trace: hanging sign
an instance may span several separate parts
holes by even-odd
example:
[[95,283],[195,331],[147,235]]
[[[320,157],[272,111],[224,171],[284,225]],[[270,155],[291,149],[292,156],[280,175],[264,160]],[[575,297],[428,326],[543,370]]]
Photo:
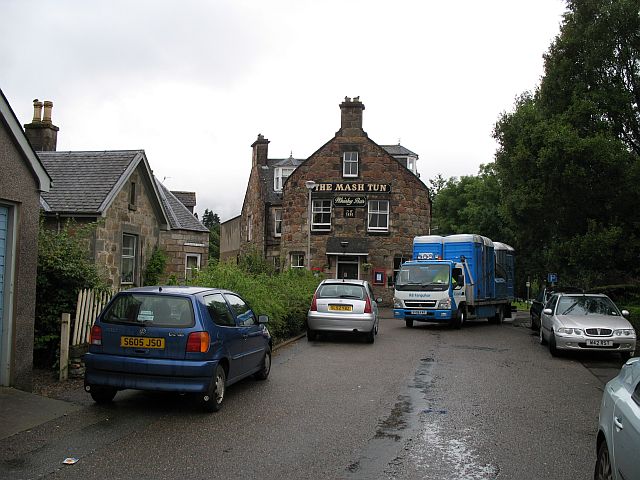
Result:
[[334,192],[339,193],[343,192],[364,193],[391,193],[391,184],[356,182],[350,182],[346,183],[317,183],[312,192]]

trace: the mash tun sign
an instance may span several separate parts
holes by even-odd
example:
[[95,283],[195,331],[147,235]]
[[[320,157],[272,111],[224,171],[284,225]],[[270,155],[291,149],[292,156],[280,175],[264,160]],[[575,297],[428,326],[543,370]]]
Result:
[[371,183],[347,182],[349,183],[318,183],[313,190],[315,192],[333,192],[340,193],[344,192],[363,193],[391,193],[391,184]]
[[333,198],[333,203],[334,207],[364,207],[366,204],[366,197],[362,197],[358,196],[357,197],[349,196],[342,196],[340,195]]

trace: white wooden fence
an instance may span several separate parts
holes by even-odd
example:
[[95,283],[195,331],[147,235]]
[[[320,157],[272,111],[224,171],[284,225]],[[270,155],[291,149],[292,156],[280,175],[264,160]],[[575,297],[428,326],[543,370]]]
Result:
[[90,332],[96,318],[109,301],[120,289],[114,289],[106,291],[99,291],[91,289],[84,289],[79,291],[76,310],[75,319],[73,326],[73,334],[71,338],[71,345],[78,345],[89,342]]

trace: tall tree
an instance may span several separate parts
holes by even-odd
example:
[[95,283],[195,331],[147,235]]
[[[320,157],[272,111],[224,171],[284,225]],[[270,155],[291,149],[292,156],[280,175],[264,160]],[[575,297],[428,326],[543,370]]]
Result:
[[203,225],[208,228],[210,232],[209,237],[209,257],[210,261],[219,259],[220,239],[220,220],[218,215],[211,210],[205,209],[202,220]]
[[638,256],[640,217],[635,207],[640,199],[637,186],[639,175],[638,147],[640,140],[638,133],[638,58],[640,43],[639,0],[592,0],[588,1],[569,1],[561,31],[545,57],[545,74],[536,93],[525,93],[517,100],[514,112],[502,114],[493,133],[499,144],[495,169],[502,192],[502,215],[509,222],[519,256],[520,273],[544,279],[545,272],[558,271],[562,280],[587,286],[630,279],[640,271],[633,259]]

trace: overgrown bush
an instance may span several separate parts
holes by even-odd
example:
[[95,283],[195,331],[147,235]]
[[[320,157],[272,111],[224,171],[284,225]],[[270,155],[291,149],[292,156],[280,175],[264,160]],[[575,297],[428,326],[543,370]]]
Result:
[[84,288],[101,288],[105,286],[94,263],[88,259],[88,246],[90,237],[95,228],[95,224],[79,225],[73,222],[67,222],[59,232],[45,227],[42,220],[39,227],[38,248],[38,263],[36,293],[36,308],[34,350],[34,366],[51,368],[56,361],[56,353],[60,338],[61,316],[63,312],[71,313],[75,311],[78,291]]
[[164,250],[155,246],[154,249],[147,263],[144,273],[144,285],[159,285],[167,264],[168,257]]
[[190,283],[194,285],[227,289],[237,292],[248,302],[257,315],[264,314],[269,315],[269,330],[276,340],[285,339],[304,331],[306,316],[314,292],[321,278],[303,269],[293,269],[278,273],[263,259],[258,255],[251,255],[238,265],[222,262],[212,265],[201,271]]

